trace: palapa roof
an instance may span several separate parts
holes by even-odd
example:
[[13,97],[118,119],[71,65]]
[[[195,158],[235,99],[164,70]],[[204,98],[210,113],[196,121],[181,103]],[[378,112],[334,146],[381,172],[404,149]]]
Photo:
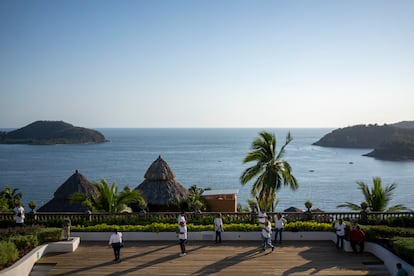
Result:
[[284,212],[289,212],[298,213],[302,213],[304,212],[300,209],[295,207],[290,207],[286,209],[285,208]]
[[187,197],[188,193],[187,189],[180,184],[175,177],[175,173],[171,169],[167,163],[167,162],[163,160],[160,155],[151,165],[146,172],[144,176],[145,180],[135,188],[143,194],[149,207],[154,206],[165,206],[169,205],[170,200],[174,198],[177,195],[184,198]]
[[77,193],[82,193],[88,195],[97,196],[97,191],[94,185],[90,182],[81,174],[76,170],[74,174],[69,177],[54,193],[54,198],[38,209],[38,212],[75,212],[86,211],[87,209],[86,207],[82,206],[82,204],[77,202],[71,203],[69,199],[72,194]]

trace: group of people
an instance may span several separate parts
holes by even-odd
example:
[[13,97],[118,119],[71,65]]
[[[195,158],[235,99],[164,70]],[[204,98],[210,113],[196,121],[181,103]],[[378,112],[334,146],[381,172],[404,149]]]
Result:
[[[366,235],[365,233],[355,221],[352,221],[350,227],[349,235],[349,239],[353,252],[358,253],[363,253],[364,249],[364,246]],[[344,241],[346,230],[346,226],[342,219],[340,219],[335,223],[334,227],[336,232],[337,240],[336,244],[337,248],[342,249],[343,249],[344,245]]]
[[[275,248],[271,241],[272,235],[272,227],[270,219],[267,215],[266,212],[261,210],[258,214],[258,223],[263,224],[262,233],[261,233],[263,240],[262,247],[262,251],[265,252],[267,247],[270,247],[272,251],[273,252]],[[275,229],[274,227],[275,232],[274,243],[280,242],[278,243],[281,244],[282,242],[282,234],[286,220],[282,215],[281,213],[278,213],[275,219]],[[279,240],[278,242],[278,238],[279,236]]]
[[[358,253],[363,253],[366,234],[355,221],[351,221],[349,235],[349,239],[353,252]],[[272,231],[272,227],[270,219],[265,212],[261,210],[258,214],[258,222],[263,225],[262,232],[261,232],[263,240],[262,247],[262,252],[266,251],[266,247],[270,247],[273,253],[275,246],[271,243]],[[180,250],[179,256],[185,256],[186,254],[187,228],[185,216],[185,212],[181,212],[178,218],[177,236],[179,240]],[[112,233],[109,240],[109,244],[113,249],[115,259],[113,261],[117,263],[121,261],[120,256],[120,251],[123,246],[122,233],[115,229],[114,233]],[[346,226],[342,218],[335,223],[334,227],[337,238],[336,245],[338,249],[343,249],[344,245],[344,240],[346,232]],[[279,212],[275,219],[275,232],[274,243],[282,244],[282,234],[286,220]],[[224,231],[223,222],[220,212],[214,219],[215,243],[222,243],[222,238],[221,233]],[[20,203],[14,208],[15,216],[16,226],[20,227],[24,227],[25,213],[24,206]],[[63,235],[65,240],[70,240],[70,227],[71,223],[70,218],[66,216],[63,221]],[[397,265],[398,275],[408,275],[399,262]]]

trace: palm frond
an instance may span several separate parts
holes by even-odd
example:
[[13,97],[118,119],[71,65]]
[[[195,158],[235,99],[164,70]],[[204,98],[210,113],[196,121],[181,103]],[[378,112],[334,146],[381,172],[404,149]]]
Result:
[[359,205],[349,202],[344,202],[346,203],[337,205],[337,208],[348,208],[352,210],[357,211],[361,210],[361,207]]

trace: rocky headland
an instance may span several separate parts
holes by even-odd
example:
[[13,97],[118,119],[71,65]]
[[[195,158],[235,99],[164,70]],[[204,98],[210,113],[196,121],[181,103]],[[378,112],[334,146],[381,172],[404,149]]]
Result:
[[404,121],[393,124],[385,124],[381,126],[376,124],[364,125],[358,125],[337,129],[325,135],[318,141],[312,144],[324,147],[355,148],[362,148],[373,149],[373,150],[363,155],[385,160],[399,161],[402,160],[414,160],[414,121]]
[[62,121],[36,121],[24,127],[8,132],[0,132],[0,144],[21,144],[42,145],[65,144],[75,144],[98,143],[106,142],[104,135],[98,131],[81,127],[77,127]]

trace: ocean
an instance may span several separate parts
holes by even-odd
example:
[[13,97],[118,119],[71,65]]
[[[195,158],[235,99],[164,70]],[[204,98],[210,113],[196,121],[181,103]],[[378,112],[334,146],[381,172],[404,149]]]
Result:
[[0,145],[0,185],[1,191],[7,183],[13,188],[18,188],[23,194],[23,202],[27,207],[27,202],[34,200],[39,208],[52,198],[55,191],[78,169],[89,181],[94,182],[106,179],[109,183],[116,182],[121,190],[125,185],[135,189],[144,179],[144,174],[151,164],[161,155],[175,173],[177,181],[187,188],[195,184],[200,188],[223,189],[238,189],[238,203],[247,206],[247,199],[251,198],[250,193],[251,182],[242,187],[239,178],[244,169],[252,164],[242,164],[243,157],[248,153],[252,142],[262,130],[276,133],[278,151],[285,141],[285,137],[290,130],[293,140],[287,147],[284,159],[291,164],[294,175],[299,182],[299,190],[293,191],[284,186],[277,194],[280,199],[276,209],[281,211],[292,206],[305,210],[304,202],[308,200],[313,201],[313,207],[326,211],[349,211],[345,209],[337,209],[337,205],[346,202],[360,203],[364,200],[361,191],[357,189],[356,181],[363,181],[371,186],[373,177],[381,177],[383,185],[397,184],[390,205],[401,204],[414,210],[413,194],[414,174],[414,161],[399,162],[377,160],[363,155],[371,149],[353,149],[327,148],[311,145],[333,129],[199,129],[99,129],[110,142],[99,144],[67,145]]

